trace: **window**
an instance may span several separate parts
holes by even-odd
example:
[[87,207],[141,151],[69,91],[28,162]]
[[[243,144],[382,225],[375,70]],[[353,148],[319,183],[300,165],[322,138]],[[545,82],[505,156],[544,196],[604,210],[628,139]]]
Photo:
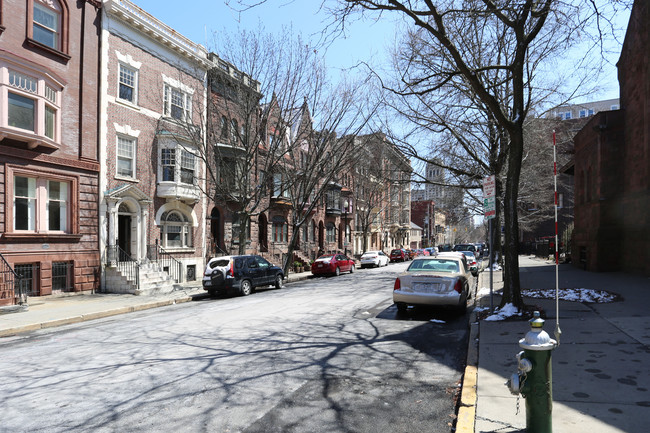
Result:
[[[0,73],[0,90],[7,86],[7,107],[6,114],[0,120],[0,126],[7,135],[20,141],[34,141],[33,135],[37,135],[50,140],[37,140],[38,145],[57,148],[53,142],[57,141],[58,123],[58,92],[56,83],[39,77],[8,68],[8,72],[6,76]],[[0,71],[4,68],[0,61]],[[2,83],[3,76],[7,81]]]
[[188,218],[182,213],[178,211],[167,211],[161,217],[161,240],[164,248],[192,248],[192,226]]
[[220,126],[221,128],[221,138],[225,140],[228,136],[228,121],[226,117],[222,115],[221,120]]
[[235,145],[238,141],[238,123],[236,120],[232,120],[231,123],[231,143]]
[[74,288],[73,274],[74,276],[73,267],[73,263],[69,262],[53,262],[52,267],[52,291],[72,291]]
[[164,88],[164,109],[163,111],[164,115],[182,121],[190,121],[190,96],[184,92],[165,83]]
[[336,229],[334,223],[331,222],[327,224],[326,229],[326,238],[327,242],[332,243],[336,242]]
[[164,182],[178,182],[190,185],[195,185],[196,156],[192,153],[175,144],[170,144],[160,149],[160,179]]
[[136,104],[137,75],[137,70],[126,66],[120,63],[119,68],[119,83],[118,96],[120,99]]
[[135,156],[136,140],[128,137],[118,136],[117,139],[117,175],[130,178],[135,178]]
[[276,197],[288,197],[289,195],[288,191],[284,188],[283,183],[283,179],[282,174],[276,172],[273,176],[273,196]]
[[278,243],[288,243],[288,225],[285,219],[281,216],[277,216],[273,217],[272,232],[272,238],[273,242]]
[[619,105],[615,104],[613,105],[611,105],[610,109],[613,110],[617,110],[619,109]]
[[56,50],[61,50],[60,23],[61,14],[59,5],[54,1],[46,3],[34,0],[33,5],[33,18],[32,39],[39,43]]
[[20,283],[22,289],[24,293],[28,296],[40,296],[40,291],[38,286],[39,280],[40,282],[38,273],[39,269],[39,265],[36,263],[31,263],[27,264],[16,264],[14,268],[16,273],[21,276]]
[[14,231],[53,232],[68,232],[70,219],[68,206],[69,200],[69,183],[41,178],[30,177],[21,175],[14,175],[14,198],[13,227]]
[[587,117],[587,110],[583,109],[579,111],[579,116],[580,118],[584,118]]

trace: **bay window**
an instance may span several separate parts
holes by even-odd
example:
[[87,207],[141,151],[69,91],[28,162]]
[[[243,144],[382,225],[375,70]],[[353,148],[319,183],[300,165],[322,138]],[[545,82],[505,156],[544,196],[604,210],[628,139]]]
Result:
[[41,146],[52,148],[58,148],[60,123],[59,114],[60,103],[59,94],[62,89],[59,84],[50,79],[46,79],[38,73],[30,70],[18,70],[3,64],[2,54],[0,52],[0,95],[6,95],[7,103],[5,112],[0,111],[0,133],[19,141],[27,142],[30,148]]
[[191,185],[195,185],[196,181],[196,157],[193,153],[186,150],[181,147],[174,144],[167,144],[160,148],[160,178],[162,182],[176,182]]

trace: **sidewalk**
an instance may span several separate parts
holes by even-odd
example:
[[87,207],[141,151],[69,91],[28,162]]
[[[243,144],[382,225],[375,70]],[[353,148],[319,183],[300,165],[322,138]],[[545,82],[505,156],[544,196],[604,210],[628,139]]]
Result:
[[[554,349],[552,362],[553,378],[553,431],[563,433],[585,432],[602,433],[626,432],[633,433],[648,431],[647,422],[650,418],[650,376],[647,371],[650,360],[650,278],[619,273],[590,273],[568,265],[560,265],[559,276],[560,288],[582,288],[604,290],[621,294],[623,301],[604,304],[585,304],[560,300],[559,307],[560,327],[562,331],[560,346]],[[517,396],[511,395],[504,383],[517,369],[516,355],[521,349],[517,342],[531,329],[526,321],[477,321],[473,315],[467,370],[465,374],[457,432],[497,432],[501,433],[524,432],[526,425],[525,399],[521,398],[517,415]],[[555,266],[552,262],[520,256],[521,288],[555,288]],[[554,300],[525,298],[525,303],[540,306],[547,314],[544,330],[553,338],[556,318]],[[494,272],[494,290],[502,289],[503,285],[501,272]],[[479,281],[480,287],[489,287],[489,272],[483,272]],[[477,301],[480,305],[490,307],[489,295]],[[495,295],[494,304],[498,306],[500,298]]]
[[[28,310],[12,313],[0,314],[0,338],[36,330],[92,320],[154,308],[162,307],[190,301],[197,297],[208,296],[206,291],[201,287],[201,280],[182,284],[182,289],[166,294],[151,296],[138,296],[127,294],[76,294],[68,296],[58,296],[32,297],[28,299]],[[305,279],[311,277],[311,271],[297,274],[291,272],[285,280],[285,284]]]

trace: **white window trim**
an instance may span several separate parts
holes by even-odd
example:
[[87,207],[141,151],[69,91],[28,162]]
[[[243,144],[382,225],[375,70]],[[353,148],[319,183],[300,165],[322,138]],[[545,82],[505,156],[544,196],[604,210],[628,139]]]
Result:
[[[116,100],[127,105],[138,106],[139,100],[139,69],[135,68],[128,64],[121,62],[118,63],[117,77]],[[129,101],[128,99],[124,99],[120,97],[120,73],[122,67],[134,71],[133,99],[133,101]]]
[[[158,184],[171,184],[182,185],[188,187],[198,187],[199,161],[198,149],[188,143],[182,145],[174,140],[165,140],[159,137],[158,150],[158,155],[157,174]],[[186,151],[194,155],[194,183],[188,184],[181,181],[181,151]],[[162,149],[175,149],[175,158],[174,181],[163,181]]]
[[[137,171],[137,155],[138,141],[136,137],[129,135],[118,133],[115,137],[115,178],[120,179],[132,181],[136,181]],[[132,163],[132,174],[131,176],[120,174],[118,173],[119,167],[119,138],[131,141],[133,145],[132,154],[133,152]]]

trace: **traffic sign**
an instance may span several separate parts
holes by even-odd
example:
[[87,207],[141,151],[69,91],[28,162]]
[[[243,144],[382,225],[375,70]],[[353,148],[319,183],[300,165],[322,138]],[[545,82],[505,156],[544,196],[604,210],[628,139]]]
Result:
[[489,220],[495,218],[496,214],[496,212],[495,197],[489,197],[484,199],[484,210],[485,218]]
[[492,176],[488,176],[483,179],[483,190],[484,198],[496,197],[495,196],[495,175],[490,175]]

